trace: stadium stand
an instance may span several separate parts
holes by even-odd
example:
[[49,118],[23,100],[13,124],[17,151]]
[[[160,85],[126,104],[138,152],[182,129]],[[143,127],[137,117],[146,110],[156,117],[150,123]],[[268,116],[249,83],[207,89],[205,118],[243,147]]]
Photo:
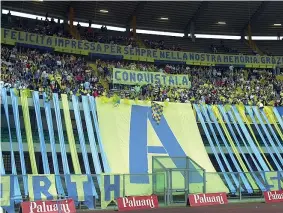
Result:
[[[282,4],[259,2],[247,4],[242,2],[220,3],[182,2],[178,4],[149,2],[111,3],[90,2],[69,4],[65,2],[23,2],[20,7],[10,2],[3,2],[5,14],[1,14],[1,115],[0,186],[5,189],[1,195],[1,206],[9,213],[15,212],[24,200],[54,200],[72,198],[78,208],[105,209],[118,197],[158,195],[159,202],[170,205],[177,201],[186,204],[188,194],[205,193],[227,193],[228,199],[247,200],[251,197],[261,200],[265,191],[282,191],[283,171],[283,51],[280,34],[282,28],[269,27],[266,21],[278,21],[266,15],[272,13],[282,18]],[[136,33],[130,22],[138,14],[142,15],[136,24],[148,29],[163,30],[170,28],[174,33],[184,33],[184,37]],[[260,21],[263,16],[267,18],[262,23],[262,31],[258,27],[252,28],[255,36],[269,36],[279,32],[277,41],[250,40],[250,32],[244,34],[250,25]],[[73,15],[70,9],[77,6],[76,20],[102,23],[101,28],[97,29],[77,24],[73,27],[67,23],[72,21]],[[213,33],[240,37],[236,39],[193,38],[189,33],[196,34]],[[207,22],[219,14],[232,24],[219,30],[215,23],[210,26]],[[31,19],[10,14],[10,10],[28,12],[33,10],[43,18]],[[151,13],[161,17],[161,10],[175,16],[169,24],[156,19]],[[114,9],[115,13],[104,17],[99,9],[104,8]],[[111,24],[125,27],[125,33],[109,29]],[[62,22],[58,18],[69,10],[69,17]],[[92,5],[95,9],[95,20],[89,20]],[[190,14],[189,23],[186,16],[184,11]],[[189,30],[192,21],[197,25]],[[237,20],[234,11],[238,11]]]

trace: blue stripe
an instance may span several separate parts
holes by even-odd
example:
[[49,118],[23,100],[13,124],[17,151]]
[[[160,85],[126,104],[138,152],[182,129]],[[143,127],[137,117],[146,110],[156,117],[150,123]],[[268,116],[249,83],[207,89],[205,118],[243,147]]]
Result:
[[[242,149],[238,139],[233,129],[226,113],[224,109],[221,105],[218,105],[218,107],[223,116],[224,120],[225,120],[227,125],[238,148],[248,167],[250,171],[252,176],[253,176],[256,181],[257,185],[259,186],[261,190],[265,190],[265,188],[258,178],[254,173],[253,169],[250,164],[245,155]],[[240,135],[241,139],[243,138],[241,134]],[[236,126],[236,123],[233,124]],[[248,148],[247,151],[249,152]]]
[[277,120],[279,123],[282,129],[283,129],[283,120],[278,111],[278,107],[273,107],[273,111],[275,115],[275,116],[277,119]]
[[53,166],[56,180],[56,184],[58,191],[60,195],[64,195],[65,194],[64,191],[62,184],[61,179],[59,175],[58,160],[57,156],[55,140],[53,124],[52,115],[51,110],[50,101],[47,102],[46,98],[46,94],[44,94],[44,106],[46,118],[48,129],[50,142],[52,155]]
[[63,166],[64,174],[70,174],[70,173],[67,156],[66,152],[66,148],[65,143],[63,132],[62,121],[61,117],[59,101],[58,94],[54,93],[53,94],[53,101],[56,118],[58,134],[59,135],[59,139],[61,154],[62,162]]
[[16,129],[17,140],[18,144],[20,157],[21,167],[23,178],[24,188],[24,192],[27,197],[28,193],[28,181],[26,173],[26,169],[23,145],[22,140],[20,123],[18,107],[18,97],[14,94],[14,90],[12,89],[10,89],[11,98],[12,102],[12,106],[13,112],[14,121]]
[[266,146],[267,150],[271,150],[269,145],[265,139],[257,123],[256,122],[254,115],[252,114],[252,110],[254,110],[254,112],[259,121],[262,128],[264,132],[265,136],[267,136],[268,140],[271,145],[271,146],[279,158],[280,162],[279,164],[272,151],[269,153],[271,153],[271,157],[275,163],[279,171],[282,171],[282,168],[280,167],[280,163],[282,166],[283,162],[282,158],[280,155],[277,151],[277,147],[275,146],[273,141],[268,132],[257,110],[254,109],[257,109],[253,107],[251,108],[247,106],[247,110],[249,110],[249,113],[259,134]]
[[86,173],[87,174],[91,174],[89,164],[89,162],[86,149],[84,133],[82,125],[81,117],[79,108],[78,97],[74,95],[72,97],[72,101],[74,112],[77,129],[82,153],[84,165]]
[[[260,129],[253,114],[252,113],[252,109],[248,106],[246,106],[246,108],[253,122],[255,127],[256,127],[256,129],[266,148],[271,157],[279,171],[281,171],[281,168],[276,159],[269,145],[265,139],[265,138]],[[261,121],[260,118],[259,121]]]
[[9,118],[8,106],[7,97],[6,88],[2,88],[2,104],[3,104],[6,117],[8,128],[10,144],[10,148],[11,160],[12,173],[14,178],[15,183],[14,188],[15,192],[14,197],[15,195],[14,199],[16,203],[21,202],[22,202],[22,197],[21,195],[19,182],[17,177],[17,173],[15,161],[13,147],[13,143],[11,133],[10,123]]
[[34,91],[33,94],[33,99],[36,116],[37,126],[39,137],[41,154],[43,165],[45,175],[46,174],[50,174],[50,170],[49,165],[46,149],[46,145],[45,143],[43,129],[41,116],[39,100],[39,95],[37,91]]
[[272,134],[272,135],[276,141],[277,143],[277,144],[281,150],[282,154],[283,152],[283,148],[280,142],[280,141],[277,136],[270,123],[267,117],[263,111],[263,110],[260,109],[261,114],[263,117],[265,121],[268,126],[270,131]]
[[231,109],[232,109],[235,116],[247,140],[252,150],[256,157],[256,158],[259,162],[260,166],[261,166],[263,171],[269,171],[269,168],[267,166],[255,144],[255,143],[249,133],[236,107],[234,106],[233,105]]
[[[85,120],[86,124],[88,137],[91,150],[92,158],[95,169],[96,174],[100,175],[102,172],[101,166],[98,155],[97,145],[95,139],[92,122],[90,114],[90,110],[87,96],[82,96],[83,109],[84,113]],[[98,181],[98,182],[100,186],[100,176],[97,177]]]
[[161,154],[167,154],[166,149],[165,151],[164,147],[160,146],[148,146],[148,153]]
[[[209,114],[208,116],[207,110],[205,106],[201,106],[201,109],[204,115],[207,119],[207,123],[210,129],[216,143],[220,153],[229,172],[233,172],[233,171],[225,155],[222,150],[222,148],[218,139],[216,135],[216,133],[213,127],[212,123],[209,118],[208,120]],[[234,173],[231,174],[231,175],[237,187],[239,186],[239,182],[237,177],[236,177]]]
[[231,120],[232,121],[230,122],[228,117],[226,113],[225,112],[224,107],[220,105],[218,105],[219,108],[223,115],[224,119],[225,120],[236,143],[249,169],[252,173],[253,176],[256,181],[257,185],[259,186],[261,190],[265,190],[265,188],[261,181],[259,179],[255,174],[251,165],[241,147],[241,145],[231,125],[231,123],[232,122],[233,123],[241,139],[244,144],[256,167],[258,171],[260,171],[260,167],[259,167],[257,162],[255,160],[254,162],[254,157],[251,153],[250,148],[248,147],[240,130],[237,123],[235,122],[234,118],[231,113],[233,112],[229,111],[228,114],[229,116],[230,114],[230,118]]
[[241,169],[239,165],[237,160],[235,158],[232,150],[228,144],[228,143],[223,133],[217,120],[212,111],[211,106],[207,105],[208,112],[209,112],[212,118],[214,123],[215,123],[216,128],[221,138],[224,143],[225,146],[232,161],[238,173],[239,171],[240,173],[240,175],[244,184],[246,188],[249,193],[252,193],[253,191],[251,187],[244,174],[243,174]]
[[[148,174],[147,146],[147,116],[148,108],[141,106],[133,105],[131,109],[130,133],[129,154],[129,161],[130,163],[129,168],[130,174]],[[130,183],[149,183],[149,177],[144,175],[142,176],[130,175]]]
[[106,173],[110,173],[111,171],[104,149],[100,133],[96,111],[96,104],[95,100],[93,96],[89,96],[90,107],[92,112],[94,123],[96,133],[98,140],[99,147],[102,159],[103,166],[105,174]]
[[223,173],[224,177],[230,191],[234,193],[236,192],[236,190],[230,179],[227,174],[225,170],[224,166],[221,161],[217,152],[214,144],[210,134],[206,126],[205,121],[201,112],[198,106],[199,105],[194,104],[194,108],[196,111],[198,115],[200,121],[205,133],[211,148],[213,153],[220,168]]
[[279,107],[275,107],[277,111],[281,118],[282,116],[283,118],[283,107],[281,106]]
[[[73,107],[74,111],[77,128],[79,137],[79,142],[80,142],[83,159],[86,172],[86,174],[90,175],[91,173],[89,165],[89,162],[86,149],[84,133],[82,125],[81,117],[79,107],[78,97],[74,95],[73,94],[72,99]],[[92,178],[91,180],[92,190],[93,196],[98,197],[98,194],[97,194]]]
[[[257,171],[262,171],[262,169],[259,165],[259,164],[255,159],[255,158],[252,153],[254,151],[250,150],[251,148],[246,142],[246,140],[244,138],[244,133],[243,135],[240,129],[241,127],[239,129],[238,125],[239,125],[235,120],[233,116],[232,111],[228,111],[228,114],[231,121],[234,125],[241,139],[241,140],[244,144],[244,145],[248,152],[252,160],[252,161],[256,167]],[[264,177],[263,174],[264,173],[259,173],[263,176],[261,177]]]

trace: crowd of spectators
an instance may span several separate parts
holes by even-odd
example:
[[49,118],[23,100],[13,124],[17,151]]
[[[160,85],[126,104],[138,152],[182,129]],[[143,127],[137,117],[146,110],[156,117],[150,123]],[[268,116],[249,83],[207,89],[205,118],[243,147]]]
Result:
[[159,41],[146,39],[144,40],[143,41],[144,45],[148,48],[154,49],[167,50],[178,51],[182,51],[181,47],[178,45],[176,46],[174,45],[171,47],[165,44],[166,43],[162,40]]
[[238,50],[237,50],[233,48],[227,47],[229,46],[224,45],[223,41],[221,39],[220,44],[221,45],[213,45],[213,43],[210,47],[210,51],[216,54],[218,53],[222,53],[226,54],[224,53],[233,54],[237,54],[239,53]]
[[41,93],[50,89],[55,93],[64,93],[69,94],[84,95],[88,94],[96,96],[101,95],[103,91],[103,88],[99,82],[100,79],[96,76],[91,68],[87,64],[84,58],[66,55],[59,55],[47,53],[41,53],[36,50],[28,50],[30,49],[19,51],[15,46],[12,50],[6,47],[1,47],[1,85],[10,88],[14,88],[20,90],[27,89],[40,91]]
[[[283,106],[283,82],[276,79],[276,75],[281,73],[272,69],[254,69],[250,70],[246,69],[237,69],[232,66],[225,68],[193,66],[181,65],[161,65],[157,66],[151,63],[146,63],[126,61],[110,61],[96,60],[93,67],[88,66],[87,59],[81,56],[64,55],[49,53],[42,53],[37,50],[12,48],[2,46],[1,51],[1,85],[8,88],[36,90],[42,92],[49,90],[55,93],[64,93],[70,95],[74,94],[78,96],[82,95],[105,96],[109,97],[115,95],[124,98],[146,100],[178,102],[207,103],[205,104],[237,104],[258,105]],[[112,85],[112,68],[122,68],[132,70],[139,70],[143,71],[160,72],[171,74],[189,74],[192,87],[189,89],[166,87],[158,84],[141,86],[137,85],[130,86],[120,85]]]

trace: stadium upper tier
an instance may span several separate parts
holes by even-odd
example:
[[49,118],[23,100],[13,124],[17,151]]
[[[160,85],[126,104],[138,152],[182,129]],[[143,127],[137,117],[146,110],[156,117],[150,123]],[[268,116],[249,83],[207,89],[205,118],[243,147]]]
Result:
[[[132,34],[108,30],[95,29],[79,26],[76,27],[81,39],[85,39],[89,41],[94,41],[103,43],[107,43],[125,45],[130,45],[133,47],[146,47],[154,49],[181,50],[183,51],[213,53],[236,54],[255,54],[255,52],[251,49],[246,40],[236,40],[214,39],[196,39],[195,42],[188,38],[173,37],[169,36],[138,34],[137,40],[132,39]],[[20,18],[2,14],[2,19],[1,28],[8,28],[22,31],[38,33],[48,35],[57,35],[61,37],[72,38],[69,29],[69,25],[63,23],[59,24],[52,21],[36,20],[25,18]],[[262,53],[269,55],[283,55],[283,42],[277,41],[256,41],[259,49]]]

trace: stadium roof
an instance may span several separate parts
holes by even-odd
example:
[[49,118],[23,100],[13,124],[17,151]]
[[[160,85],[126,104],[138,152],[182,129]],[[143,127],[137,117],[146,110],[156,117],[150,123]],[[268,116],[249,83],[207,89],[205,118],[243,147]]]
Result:
[[57,18],[66,19],[68,14],[68,7],[73,6],[75,13],[75,21],[86,22],[91,19],[92,23],[122,27],[130,26],[133,14],[137,17],[137,29],[165,31],[183,33],[186,29],[190,32],[191,23],[195,23],[195,34],[241,35],[241,32],[246,31],[249,23],[251,24],[253,35],[270,36],[276,36],[278,32],[283,36],[283,1],[193,1],[182,2],[148,1],[77,1],[1,1],[2,9],[6,9],[44,16],[48,12],[49,16]]

